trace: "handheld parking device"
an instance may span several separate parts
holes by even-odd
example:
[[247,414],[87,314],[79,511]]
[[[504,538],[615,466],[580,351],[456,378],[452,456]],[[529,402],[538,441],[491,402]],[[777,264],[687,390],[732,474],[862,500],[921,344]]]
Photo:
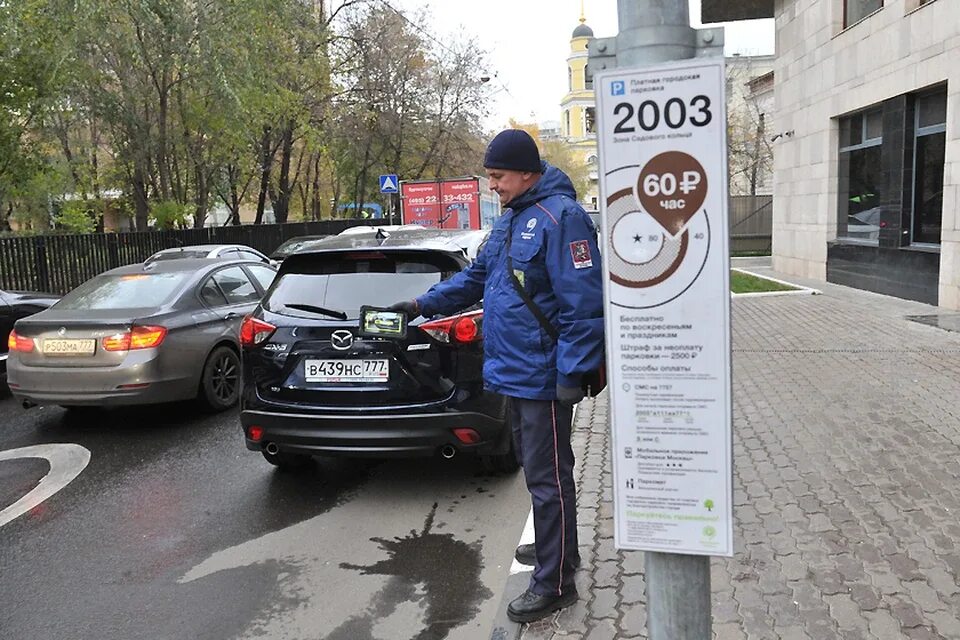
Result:
[[407,332],[407,316],[403,312],[368,306],[362,306],[360,310],[360,320],[359,335],[366,337],[372,337],[402,339],[406,338]]

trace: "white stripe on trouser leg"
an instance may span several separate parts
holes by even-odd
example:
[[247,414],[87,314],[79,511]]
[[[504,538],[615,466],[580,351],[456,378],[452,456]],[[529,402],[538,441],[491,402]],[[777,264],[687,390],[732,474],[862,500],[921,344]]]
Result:
[[558,571],[559,573],[557,595],[562,595],[563,583],[563,566],[565,559],[565,513],[563,492],[559,474],[559,464],[558,439],[556,415],[556,401],[551,402],[551,409],[553,428],[554,444],[555,474],[560,502],[561,520],[561,556]]
[[[532,507],[528,514],[524,528],[517,546],[525,544],[536,544],[533,514]],[[509,573],[512,575],[523,572],[528,571],[530,567],[519,562],[514,558],[511,565]],[[571,425],[571,430],[575,423],[577,412],[579,405],[577,404],[572,408]]]

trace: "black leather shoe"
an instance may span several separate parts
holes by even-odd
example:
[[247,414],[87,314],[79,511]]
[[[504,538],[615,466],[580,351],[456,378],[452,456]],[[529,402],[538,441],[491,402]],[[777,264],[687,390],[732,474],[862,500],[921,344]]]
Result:
[[518,546],[515,553],[515,559],[521,564],[531,566],[536,566],[536,557],[535,544],[530,544],[523,544]]
[[[517,546],[515,553],[515,559],[521,564],[529,566],[536,566],[536,557],[535,544],[524,544]],[[574,564],[576,567],[580,567],[580,560],[578,557]]]
[[508,605],[507,615],[511,621],[523,623],[535,621],[548,616],[554,612],[571,605],[579,598],[575,589],[571,588],[559,596],[553,595],[549,596],[537,594],[528,589]]

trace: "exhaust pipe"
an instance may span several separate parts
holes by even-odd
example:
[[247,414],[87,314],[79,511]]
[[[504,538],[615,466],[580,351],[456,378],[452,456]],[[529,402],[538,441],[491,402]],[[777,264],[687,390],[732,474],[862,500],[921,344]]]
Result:
[[279,451],[277,444],[273,442],[271,442],[266,445],[265,449],[268,454],[272,455],[276,455]]
[[24,399],[22,402],[22,408],[26,410],[30,409],[37,406],[36,404],[28,400]]
[[441,455],[444,459],[451,459],[455,456],[457,452],[456,448],[449,444],[443,446],[440,451]]

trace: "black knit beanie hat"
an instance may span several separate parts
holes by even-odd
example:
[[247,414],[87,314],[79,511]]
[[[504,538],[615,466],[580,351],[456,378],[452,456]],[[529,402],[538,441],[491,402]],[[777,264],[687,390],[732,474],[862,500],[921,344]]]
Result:
[[508,129],[499,133],[487,146],[483,166],[487,169],[502,169],[536,173],[541,173],[541,162],[539,153],[536,143],[528,133],[520,129]]

